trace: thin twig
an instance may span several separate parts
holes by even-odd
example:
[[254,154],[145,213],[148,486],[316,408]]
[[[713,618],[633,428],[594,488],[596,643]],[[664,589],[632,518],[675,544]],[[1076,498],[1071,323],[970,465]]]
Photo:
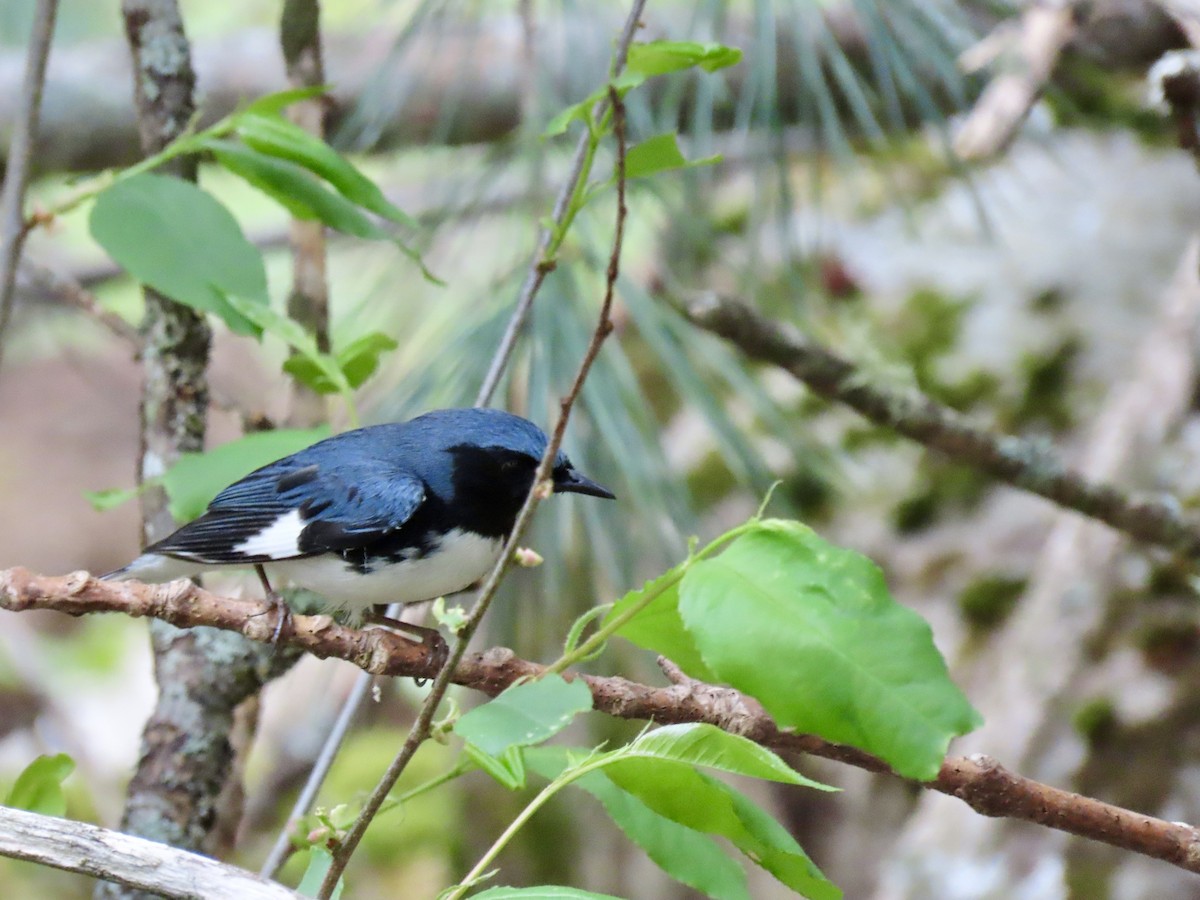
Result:
[[[566,220],[570,206],[570,201],[583,174],[590,136],[585,129],[578,143],[568,176],[556,199],[551,218],[553,224],[543,227],[539,234],[534,252],[514,308],[475,401],[475,406],[486,406],[490,401],[507,365],[536,296],[545,278],[553,268],[553,261],[545,258],[555,230]],[[634,35],[639,27],[646,0],[635,0],[617,43],[611,72],[614,78],[623,70]],[[606,98],[598,102],[592,115],[598,120],[611,100]]]
[[[1200,874],[1200,829],[1138,813],[1028,779],[1009,771],[988,756],[947,757],[934,781],[920,785],[960,799],[983,815],[1030,822],[1158,859]],[[64,576],[40,576],[19,568],[0,571],[0,609],[15,611],[42,609],[76,615],[103,612],[155,617],[181,628],[204,626],[233,631],[265,644],[272,642],[274,630],[265,601],[252,598],[226,598],[208,592],[185,580],[160,585],[102,581],[82,572]],[[674,684],[658,688],[615,676],[576,675],[591,689],[594,709],[621,719],[650,720],[660,724],[705,722],[781,752],[810,754],[876,773],[893,774],[885,763],[868,753],[814,736],[781,730],[754,700],[730,688],[707,684],[684,677],[669,662],[660,662]],[[417,677],[441,676],[430,650],[382,629],[357,630],[342,626],[325,616],[297,616],[282,641],[321,658],[340,658],[378,675]],[[493,696],[515,683],[543,676],[547,667],[521,659],[504,647],[463,656],[448,680]]]
[[23,810],[0,807],[0,856],[23,860],[120,884],[128,888],[152,892],[154,896],[190,900],[197,897],[227,897],[242,900],[297,900],[301,896],[281,885],[256,876],[240,868],[158,842],[99,827],[89,823],[49,816]]
[[617,186],[617,208],[613,247],[606,275],[606,289],[597,324],[569,391],[561,401],[559,416],[535,475],[532,486],[497,562],[489,574],[465,623],[456,635],[450,655],[440,670],[400,751],[368,798],[354,824],[333,852],[333,859],[317,896],[323,900],[328,900],[357,845],[416,751],[428,736],[434,714],[450,684],[472,638],[513,561],[513,557],[538,505],[550,492],[550,475],[574,405],[603,343],[613,329],[611,315],[627,210],[625,200],[625,147],[624,108],[616,91],[610,88],[609,97],[617,146],[616,176]]
[[43,88],[58,5],[57,0],[39,0],[35,12],[21,93],[21,108],[11,137],[2,192],[0,196],[0,361],[2,361],[3,339],[11,318],[18,260],[30,227],[24,216],[24,205],[30,166],[37,133]]
[[1200,558],[1200,526],[1182,516],[1178,503],[1156,499],[1135,499],[1112,485],[1093,481],[1065,467],[1048,449],[1014,436],[995,434],[972,424],[964,416],[915,391],[901,391],[874,383],[857,366],[803,335],[792,326],[766,318],[746,304],[729,299],[708,297],[685,304],[682,311],[692,322],[727,339],[748,356],[783,368],[820,396],[847,405],[870,420],[996,478],[1105,523],[1142,542],[1162,546],[1190,559]]
[[[359,708],[365,700],[372,679],[364,674],[357,679],[324,743],[287,820],[260,871],[263,875],[272,875],[281,867],[289,852],[291,829],[308,811],[328,773]],[[487,406],[510,360],[516,339],[545,277],[550,270],[544,259],[554,228],[548,227],[541,232],[513,313],[493,357],[475,402],[475,406]],[[552,216],[555,225],[560,227],[566,216],[570,201],[583,174],[589,136],[585,133],[581,139],[569,172],[554,205]],[[636,1],[626,21],[615,51],[612,74],[619,74],[624,67],[630,44],[637,29],[645,0]],[[527,42],[532,39],[532,20],[528,16],[523,20]],[[608,102],[606,97],[595,109],[596,116],[602,115]],[[396,616],[396,610],[390,610],[389,615]]]
[[28,259],[22,259],[18,267],[18,274],[29,289],[83,312],[101,324],[113,335],[139,349],[141,340],[136,328],[120,316],[102,306],[95,295],[73,277],[32,262]]
[[[975,161],[993,156],[1010,143],[1049,81],[1063,50],[1075,35],[1081,14],[1079,0],[1034,0],[1024,9],[1018,26],[1011,31],[1012,46],[1006,55],[1004,68],[994,76],[962,123],[954,137],[954,150],[962,159]],[[999,27],[1009,29],[1011,23],[1005,22]],[[996,41],[993,35],[987,41]]]

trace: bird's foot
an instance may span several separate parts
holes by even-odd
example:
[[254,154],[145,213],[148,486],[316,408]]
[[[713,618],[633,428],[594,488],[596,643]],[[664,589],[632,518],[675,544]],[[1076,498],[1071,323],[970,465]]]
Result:
[[[449,658],[449,647],[443,636],[437,629],[405,622],[368,609],[363,615],[362,620],[365,624],[374,624],[387,627],[415,643],[419,643],[428,650],[435,669],[440,670]],[[414,679],[420,685],[424,683],[424,679]]]
[[293,615],[290,607],[282,596],[273,588],[262,564],[256,564],[254,568],[264,590],[264,598],[268,605],[267,612],[274,611],[277,617],[276,625],[272,636],[271,643],[274,648],[278,647],[280,639],[286,627],[290,629],[293,625]]
[[285,630],[292,630],[294,617],[291,608],[281,594],[272,590],[266,593],[265,600],[268,606],[263,612],[253,614],[253,616],[266,615],[274,613],[276,617],[276,623],[272,633],[271,641],[272,647],[278,647],[281,638]]

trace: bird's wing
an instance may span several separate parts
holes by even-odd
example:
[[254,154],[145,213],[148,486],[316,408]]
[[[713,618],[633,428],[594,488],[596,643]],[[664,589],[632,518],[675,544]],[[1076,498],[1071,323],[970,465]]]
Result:
[[399,529],[425,500],[425,484],[416,476],[377,459],[338,464],[320,463],[303,466],[290,458],[257,471],[222,491],[212,502],[205,514],[146,550],[152,552],[213,565],[262,562],[299,557],[362,546]]

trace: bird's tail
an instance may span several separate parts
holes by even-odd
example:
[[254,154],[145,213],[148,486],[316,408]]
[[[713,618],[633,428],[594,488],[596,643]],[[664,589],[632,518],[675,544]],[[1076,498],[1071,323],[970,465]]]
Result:
[[159,583],[194,575],[198,568],[196,563],[178,559],[155,553],[146,553],[141,555],[127,565],[100,576],[102,580],[126,580],[131,579],[151,583]]

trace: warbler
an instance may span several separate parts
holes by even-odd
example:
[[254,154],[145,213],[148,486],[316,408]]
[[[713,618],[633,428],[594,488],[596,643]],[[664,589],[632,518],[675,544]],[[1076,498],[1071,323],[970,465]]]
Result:
[[[406,422],[368,426],[333,436],[256,470],[217,494],[203,515],[145,549],[133,562],[102,577],[159,582],[225,567],[255,567],[271,602],[282,603],[272,586],[287,582],[322,595],[334,608],[367,618],[376,606],[424,601],[463,590],[480,579],[494,566],[530,490],[549,438],[533,422],[510,413],[489,408],[437,409]],[[578,472],[564,452],[557,453],[551,473],[552,490],[613,499],[615,494]],[[287,608],[280,606],[280,629]]]

